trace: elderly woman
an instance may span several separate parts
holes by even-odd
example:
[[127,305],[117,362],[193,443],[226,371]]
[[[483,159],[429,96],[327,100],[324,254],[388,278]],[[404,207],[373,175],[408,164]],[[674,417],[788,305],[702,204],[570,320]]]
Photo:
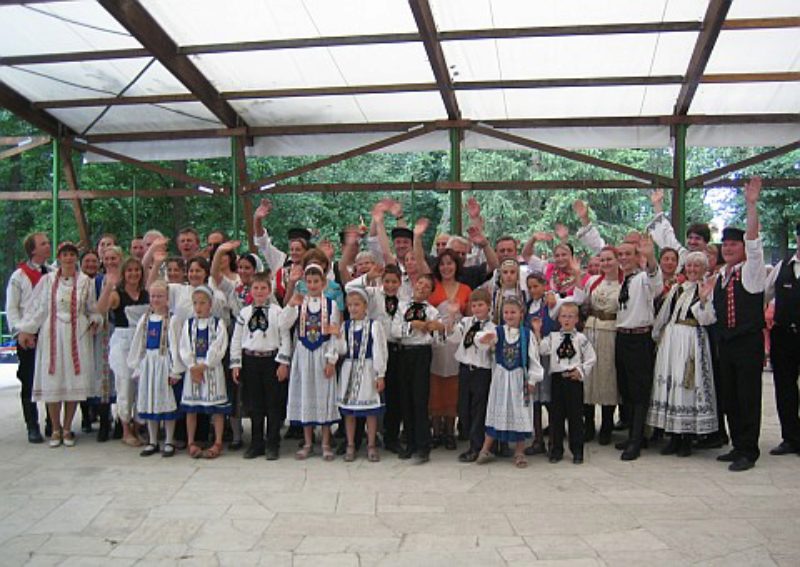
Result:
[[71,243],[64,243],[59,246],[57,257],[60,269],[44,276],[36,287],[32,301],[32,308],[20,325],[19,342],[24,346],[33,347],[38,341],[32,400],[45,402],[53,427],[50,446],[57,447],[63,444],[71,448],[75,443],[75,434],[70,430],[78,402],[86,399],[90,389],[90,377],[94,370],[92,347],[93,332],[102,318],[94,312],[96,297],[92,280],[78,271],[78,249]]
[[684,267],[686,279],[683,283],[674,285],[664,301],[653,328],[653,337],[659,343],[650,405],[647,417],[647,423],[672,435],[670,442],[660,452],[666,455],[690,456],[693,436],[715,432],[718,426],[715,394],[709,340],[704,325],[711,325],[715,319],[713,311],[707,301],[713,289],[714,277],[704,282],[704,276],[709,265],[704,252],[691,252],[686,257]]

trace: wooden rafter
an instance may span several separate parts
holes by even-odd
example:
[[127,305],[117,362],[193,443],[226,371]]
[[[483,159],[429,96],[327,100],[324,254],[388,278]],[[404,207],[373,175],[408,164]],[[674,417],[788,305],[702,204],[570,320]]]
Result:
[[450,76],[449,71],[439,39],[435,21],[428,0],[409,0],[409,4],[416,22],[419,34],[425,48],[432,71],[449,119],[456,120],[461,118],[461,114]]
[[[78,229],[80,243],[79,248],[87,248],[91,246],[91,239],[85,212],[84,212],[81,199],[73,196],[70,200]],[[64,176],[71,194],[77,194],[79,190],[78,180],[72,159],[72,151],[70,147],[64,144],[60,144],[61,160]]]
[[425,135],[437,129],[434,124],[421,124],[406,132],[380,140],[337,154],[310,163],[284,172],[264,177],[249,184],[243,193],[249,193],[268,185],[276,184],[281,181],[355,157],[365,154],[415,138]]
[[705,186],[707,181],[715,180],[725,175],[788,153],[800,148],[800,139],[793,142],[773,149],[768,151],[719,168],[711,171],[691,178],[687,180],[687,186]]
[[703,27],[698,36],[685,76],[684,82],[680,90],[674,110],[675,115],[684,115],[688,114],[689,109],[717,39],[725,21],[728,12],[733,0],[710,0],[703,22]]
[[14,114],[36,127],[53,136],[57,136],[63,134],[74,134],[71,130],[63,125],[57,120],[46,112],[33,107],[30,101],[16,92],[0,80],[0,107],[6,108]]
[[16,146],[0,152],[0,161],[14,156],[50,143],[51,139],[50,137],[29,137],[27,143],[22,143],[26,141],[24,139],[20,142]]
[[[107,189],[102,190],[61,190],[58,196],[60,200],[95,200],[132,198],[134,192],[130,189]],[[199,192],[194,189],[182,188],[161,188],[159,189],[136,189],[136,198],[200,197],[212,197],[211,194]],[[0,201],[15,201],[48,200],[52,199],[52,190],[32,190],[30,191],[0,191]]]
[[[613,24],[548,26],[439,31],[439,41],[462,41],[486,39],[505,39],[565,36],[595,36],[613,34],[631,34],[685,32],[700,32],[703,23],[696,21],[669,21]],[[224,53],[319,47],[333,47],[357,45],[372,45],[414,42],[420,40],[418,33],[388,33],[345,36],[336,36],[189,45],[178,47],[178,53],[183,55]],[[124,49],[35,54],[15,56],[0,57],[0,65],[25,65],[135,58],[151,55],[145,48]],[[727,20],[723,25],[723,30],[779,29],[783,28],[800,27],[800,17],[778,17],[774,18],[752,18]]]
[[518,145],[569,159],[627,175],[659,185],[672,187],[675,181],[664,176],[598,158],[581,153],[544,143],[479,124],[473,124],[470,128],[473,132],[509,142]]
[[[242,190],[248,186],[249,180],[249,173],[247,165],[246,153],[247,139],[242,137],[236,139],[235,151],[234,156],[236,170],[239,182],[239,194],[242,195]],[[245,229],[246,245],[251,252],[256,252],[257,250],[253,242],[254,227],[253,224],[253,205],[251,199],[247,196],[243,196],[242,203],[242,208],[245,224]]]
[[231,106],[221,98],[214,87],[187,56],[179,54],[177,44],[137,0],[98,0],[101,5],[126,29],[224,124],[229,127],[235,127],[244,123]]
[[74,140],[66,140],[64,145],[68,145],[77,150],[93,153],[118,161],[129,164],[160,175],[169,177],[190,185],[207,187],[217,192],[224,192],[221,186],[213,182],[188,175],[175,170],[133,158],[99,147]]

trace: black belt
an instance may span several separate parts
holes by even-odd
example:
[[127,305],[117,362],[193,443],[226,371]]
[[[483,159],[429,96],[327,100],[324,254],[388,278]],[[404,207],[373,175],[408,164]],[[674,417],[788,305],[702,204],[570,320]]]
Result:
[[432,349],[432,345],[406,345],[400,344],[397,348],[401,351],[409,351],[424,350],[428,350]]
[[471,372],[478,371],[491,371],[491,368],[487,368],[474,365],[470,364],[460,363],[461,366],[465,368],[469,371]]
[[265,358],[274,357],[278,353],[278,349],[274,349],[269,351],[256,351],[248,349],[243,349],[243,354],[246,356],[258,358]]
[[642,326],[644,327],[629,328],[621,327],[617,327],[617,332],[621,334],[636,335],[641,335],[650,333],[652,330],[652,326]]

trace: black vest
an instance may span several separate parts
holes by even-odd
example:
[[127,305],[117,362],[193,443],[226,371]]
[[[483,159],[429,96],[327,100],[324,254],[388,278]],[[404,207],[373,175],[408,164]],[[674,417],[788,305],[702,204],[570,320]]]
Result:
[[800,325],[800,281],[795,277],[793,263],[790,263],[791,258],[787,258],[782,262],[781,267],[775,282],[775,313],[774,318],[776,325],[781,326]]
[[727,289],[722,287],[722,277],[719,277],[714,291],[713,303],[717,320],[717,329],[719,333],[719,339],[728,340],[751,333],[762,332],[765,326],[764,311],[764,292],[752,294],[746,291],[741,281],[741,268],[737,268],[738,274],[736,278],[732,277],[728,284],[734,286],[734,295],[736,323],[734,328],[728,328]]

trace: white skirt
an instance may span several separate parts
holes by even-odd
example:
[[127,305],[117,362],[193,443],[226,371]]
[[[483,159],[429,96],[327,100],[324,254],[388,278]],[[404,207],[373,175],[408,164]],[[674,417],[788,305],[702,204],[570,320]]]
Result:
[[138,418],[148,420],[175,419],[178,414],[178,409],[173,388],[169,383],[169,354],[160,355],[159,349],[147,349],[134,375],[138,376],[137,399]]
[[326,364],[324,344],[313,351],[309,350],[298,340],[293,357],[290,374],[287,413],[288,419],[295,425],[329,425],[339,420],[339,413],[336,401],[336,377],[326,378],[324,374],[324,369]]
[[511,442],[523,440],[532,436],[533,428],[532,413],[530,407],[530,397],[525,395],[524,386],[527,382],[526,372],[522,367],[509,371],[497,364],[492,373],[492,380],[489,393],[485,423],[488,434],[497,439]]

